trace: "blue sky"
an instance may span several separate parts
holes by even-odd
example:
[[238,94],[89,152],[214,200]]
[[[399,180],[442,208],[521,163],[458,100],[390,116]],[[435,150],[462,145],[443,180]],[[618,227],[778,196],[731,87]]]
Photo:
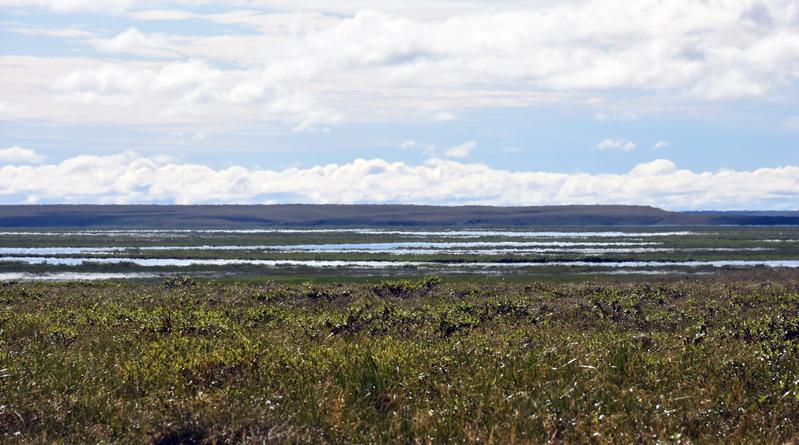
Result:
[[674,209],[799,209],[799,100],[799,5],[790,0],[668,1],[642,0],[633,5],[622,0],[542,1],[294,1],[240,0],[227,2],[94,0],[0,0],[0,203],[187,203],[338,202],[524,205],[606,203],[645,204]]

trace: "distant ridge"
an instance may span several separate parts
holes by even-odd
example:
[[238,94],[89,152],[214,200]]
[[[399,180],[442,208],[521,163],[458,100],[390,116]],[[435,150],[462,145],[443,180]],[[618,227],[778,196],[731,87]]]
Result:
[[673,212],[646,206],[598,205],[516,207],[393,205],[321,205],[288,204],[284,205],[206,205],[188,206],[166,205],[22,205],[0,206],[0,228],[241,228],[295,226],[305,227],[324,226],[383,226],[408,227],[431,226],[476,227],[508,226],[516,227],[588,226],[745,225],[799,225],[799,212]]

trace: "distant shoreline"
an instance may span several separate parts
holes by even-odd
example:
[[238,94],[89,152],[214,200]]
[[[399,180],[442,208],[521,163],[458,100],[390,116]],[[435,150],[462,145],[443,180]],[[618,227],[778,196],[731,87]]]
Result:
[[519,207],[396,205],[337,205],[281,204],[276,205],[0,205],[0,228],[200,228],[307,227],[515,227],[523,228],[546,227],[698,226],[732,225],[737,226],[799,226],[799,211],[697,211],[675,212],[646,206],[594,205]]

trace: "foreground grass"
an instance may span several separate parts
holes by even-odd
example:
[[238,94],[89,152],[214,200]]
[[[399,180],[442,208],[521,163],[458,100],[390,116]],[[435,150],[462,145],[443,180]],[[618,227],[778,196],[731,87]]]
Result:
[[794,274],[778,279],[759,279],[606,283],[438,283],[434,280],[360,283],[200,283],[176,279],[160,284],[8,284],[0,287],[0,441],[26,443],[90,443],[99,442],[162,443],[299,442],[374,443],[481,442],[489,443],[722,442],[779,443],[795,439],[799,431],[799,282]]

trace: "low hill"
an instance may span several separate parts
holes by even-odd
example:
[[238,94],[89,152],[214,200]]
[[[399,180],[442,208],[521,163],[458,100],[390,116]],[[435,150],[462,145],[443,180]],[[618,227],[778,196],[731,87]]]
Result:
[[200,205],[196,206],[152,205],[20,205],[16,206],[0,206],[0,227],[9,228],[31,227],[114,228],[186,228],[190,227],[245,228],[272,226],[448,226],[471,227],[510,226],[523,227],[550,226],[643,226],[690,225],[799,225],[799,212],[673,212],[646,206],[548,206],[526,207],[454,206],[377,205]]

